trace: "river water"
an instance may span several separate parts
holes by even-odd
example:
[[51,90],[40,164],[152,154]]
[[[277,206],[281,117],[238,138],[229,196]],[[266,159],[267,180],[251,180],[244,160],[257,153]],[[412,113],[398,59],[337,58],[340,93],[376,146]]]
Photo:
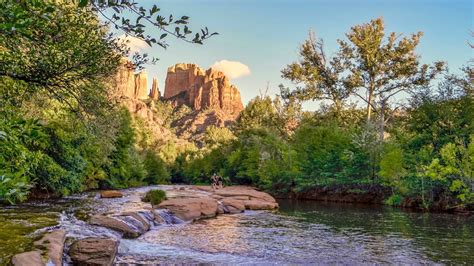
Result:
[[[280,210],[274,212],[262,211],[247,211],[241,214],[220,216],[191,223],[166,224],[155,227],[137,239],[121,239],[116,263],[124,265],[138,263],[151,264],[168,263],[245,264],[324,264],[328,263],[355,264],[426,264],[474,264],[474,217],[447,214],[410,212],[383,206],[343,204],[333,204],[311,201],[298,201],[280,200]],[[18,206],[0,209],[0,264],[7,264],[12,255],[29,249],[33,240],[45,231],[44,227],[65,229],[70,237],[103,236],[121,238],[112,231],[89,225],[83,221],[91,213],[138,209],[143,207],[139,197],[150,188],[125,190],[126,197],[119,199],[96,199],[94,192],[62,200],[35,202]],[[170,190],[170,186],[158,188]]]

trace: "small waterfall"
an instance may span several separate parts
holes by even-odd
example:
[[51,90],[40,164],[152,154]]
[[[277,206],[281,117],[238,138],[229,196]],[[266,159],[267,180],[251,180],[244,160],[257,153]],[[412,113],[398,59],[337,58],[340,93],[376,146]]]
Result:
[[56,228],[63,229],[67,232],[67,236],[70,237],[80,239],[88,237],[108,237],[116,239],[121,239],[121,234],[113,230],[109,229],[105,227],[91,225],[84,221],[78,219],[71,213],[66,213],[64,212],[60,214],[60,223]]
[[162,220],[164,224],[180,224],[184,223],[184,221],[177,217],[168,210],[164,209],[156,209],[155,211],[154,209],[155,218],[155,222],[156,224],[157,220]]

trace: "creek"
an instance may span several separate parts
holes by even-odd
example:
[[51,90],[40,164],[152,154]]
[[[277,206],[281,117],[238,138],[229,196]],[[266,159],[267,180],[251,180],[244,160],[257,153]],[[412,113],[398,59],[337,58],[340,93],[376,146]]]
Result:
[[[474,260],[474,217],[439,213],[409,212],[390,207],[374,205],[362,205],[308,201],[279,200],[280,207],[279,211],[246,211],[240,214],[222,215],[189,223],[183,222],[164,210],[160,215],[167,223],[154,227],[137,239],[121,239],[115,262],[124,264],[145,263],[164,263],[257,264],[296,264],[329,263],[356,264],[366,263],[387,264],[399,263],[408,264],[472,264]],[[90,225],[85,221],[91,214],[138,210],[147,206],[139,199],[150,187],[123,190],[125,197],[113,199],[101,199],[91,192],[62,199],[34,201],[19,205],[0,208],[0,265],[8,264],[13,255],[31,249],[33,241],[46,231],[58,228],[66,230],[68,238],[81,238],[89,236],[101,236],[119,239],[120,235],[112,230]],[[153,186],[170,191],[173,186]]]

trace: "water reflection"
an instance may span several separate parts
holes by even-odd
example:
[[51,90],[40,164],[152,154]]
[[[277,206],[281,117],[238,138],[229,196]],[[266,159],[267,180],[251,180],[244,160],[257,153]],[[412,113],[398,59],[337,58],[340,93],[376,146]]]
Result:
[[253,264],[310,264],[314,263],[361,264],[460,264],[474,261],[473,218],[446,214],[429,214],[403,211],[381,206],[338,204],[327,204],[313,201],[305,202],[280,201],[280,210],[274,213],[259,211],[242,214],[221,216],[188,224],[160,227],[147,233],[138,239],[123,241],[120,246],[118,262],[139,263],[156,263],[167,262],[180,263]]
[[431,260],[440,263],[469,263],[474,261],[474,217],[439,213],[431,213],[409,212],[385,206],[330,203],[307,201],[293,201],[285,200],[280,202],[280,214],[292,217],[300,217],[304,222],[325,224],[331,227],[334,231],[344,234],[361,234],[385,239],[381,246],[394,239],[410,243],[411,247]]

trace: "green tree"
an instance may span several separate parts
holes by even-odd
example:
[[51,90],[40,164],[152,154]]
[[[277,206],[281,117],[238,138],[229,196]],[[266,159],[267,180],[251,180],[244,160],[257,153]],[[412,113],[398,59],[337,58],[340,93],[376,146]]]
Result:
[[165,184],[169,183],[170,179],[170,175],[163,160],[153,151],[147,151],[143,162],[145,169],[147,173],[146,173],[144,181],[148,184]]
[[336,114],[340,114],[344,106],[344,102],[351,95],[351,88],[345,85],[345,72],[348,67],[347,63],[343,61],[339,55],[329,58],[326,55],[324,49],[324,43],[322,39],[317,39],[314,32],[310,31],[308,39],[301,45],[299,52],[300,57],[298,62],[294,62],[281,71],[282,77],[291,81],[298,86],[295,90],[291,92],[283,87],[282,94],[283,98],[295,97],[301,100],[329,100],[332,104]]
[[422,31],[407,37],[391,32],[385,40],[385,28],[382,18],[377,18],[368,23],[352,27],[350,32],[346,34],[349,42],[339,40],[340,54],[348,68],[345,69],[350,73],[345,83],[353,92],[357,96],[367,104],[366,112],[368,121],[372,120],[372,112],[376,111],[379,115],[379,138],[383,141],[386,119],[385,114],[388,110],[389,100],[398,93],[405,91],[410,91],[428,85],[444,67],[444,62],[437,62],[431,66],[427,64],[420,65],[419,56],[414,52],[422,36]]
[[102,187],[107,187],[122,188],[130,186],[142,185],[146,172],[138,154],[134,147],[136,135],[132,125],[132,119],[131,115],[127,109],[121,108],[120,115],[121,120],[117,137],[114,144],[114,151],[109,155],[110,163],[107,168],[107,173],[109,178],[102,182]]
[[439,158],[433,159],[429,165],[424,166],[424,171],[422,175],[426,176],[433,180],[441,182],[463,203],[469,203],[474,201],[474,193],[473,189],[474,183],[474,135],[471,135],[471,139],[469,143],[465,143],[461,142],[457,144],[451,143],[444,145],[440,152]]
[[402,179],[406,173],[406,169],[404,168],[403,155],[403,150],[398,147],[388,144],[384,147],[384,151],[380,163],[380,168],[379,175],[382,179],[383,183],[388,186],[392,188],[392,195],[388,202],[392,205],[400,205],[401,196],[398,194],[404,194],[408,191],[404,186],[403,180]]

